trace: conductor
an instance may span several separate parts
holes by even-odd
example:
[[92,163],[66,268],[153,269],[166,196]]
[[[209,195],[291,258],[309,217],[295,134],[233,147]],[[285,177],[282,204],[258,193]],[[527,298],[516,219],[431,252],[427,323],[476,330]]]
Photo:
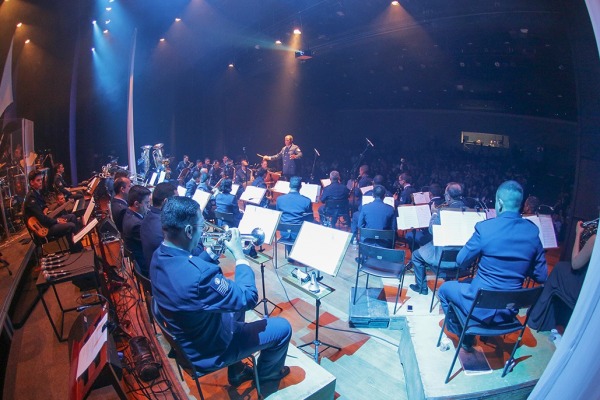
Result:
[[291,176],[297,175],[297,171],[296,160],[302,158],[302,151],[297,145],[293,144],[293,136],[288,134],[284,139],[285,145],[278,154],[270,156],[264,156],[263,159],[268,161],[282,159],[283,164],[282,171],[282,176],[285,180],[289,181]]

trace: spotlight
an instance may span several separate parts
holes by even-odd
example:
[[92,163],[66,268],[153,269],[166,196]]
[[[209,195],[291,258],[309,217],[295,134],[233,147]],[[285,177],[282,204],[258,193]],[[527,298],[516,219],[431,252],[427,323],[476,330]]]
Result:
[[112,21],[109,19],[105,21],[106,26],[107,25]]
[[177,18],[179,17],[175,18],[175,22],[180,22],[181,20],[181,18]]
[[19,28],[23,25],[22,22],[19,22],[17,25],[16,24],[17,28]]
[[164,42],[165,40],[165,38],[160,38],[159,40],[160,42]]
[[91,49],[92,52],[95,52],[95,48],[93,46]]
[[108,34],[109,32],[108,28],[107,30],[106,28],[103,32],[104,34]]
[[275,43],[276,45],[280,45],[283,43],[279,40],[276,40]]
[[106,7],[106,11],[110,12],[112,9],[112,7]]
[[30,42],[30,39],[26,39],[25,42],[27,44],[31,43]]
[[229,63],[228,66],[230,68],[234,68],[234,63]]
[[391,2],[391,5],[395,6],[399,6],[399,1],[395,0]]
[[300,29],[296,28],[293,30],[293,34],[296,35],[300,35],[301,33]]
[[96,19],[95,21],[94,19],[92,22],[93,25],[96,25],[97,23]]
[[295,51],[295,58],[299,59],[300,60],[307,60],[312,58],[313,56],[312,51],[310,50],[299,50]]

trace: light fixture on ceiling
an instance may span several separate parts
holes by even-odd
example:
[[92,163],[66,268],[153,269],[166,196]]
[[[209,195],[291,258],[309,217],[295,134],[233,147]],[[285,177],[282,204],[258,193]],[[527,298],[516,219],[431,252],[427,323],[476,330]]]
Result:
[[399,6],[400,5],[399,1],[395,0],[391,2],[391,5],[395,6]]
[[302,32],[301,31],[299,28],[295,28],[293,31],[293,34],[296,35],[301,35]]

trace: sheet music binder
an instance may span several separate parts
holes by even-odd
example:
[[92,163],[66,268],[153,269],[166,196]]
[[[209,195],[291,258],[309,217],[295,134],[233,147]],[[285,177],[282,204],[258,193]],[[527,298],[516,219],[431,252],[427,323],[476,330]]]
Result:
[[411,205],[401,206],[397,207],[398,212],[397,223],[397,228],[401,230],[405,230],[429,227],[429,223],[431,218],[431,213],[428,205],[426,204],[413,206]]

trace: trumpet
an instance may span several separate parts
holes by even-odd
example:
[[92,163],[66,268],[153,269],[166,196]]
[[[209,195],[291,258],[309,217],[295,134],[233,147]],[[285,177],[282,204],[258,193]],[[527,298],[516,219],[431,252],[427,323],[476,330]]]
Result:
[[[222,228],[207,222],[205,222],[205,229],[213,228],[213,232],[204,231],[201,236],[202,242],[206,244],[209,240],[214,242],[211,246],[213,250],[216,254],[222,254],[225,250],[224,242],[231,240],[232,232],[226,227]],[[240,234],[243,250],[246,252],[251,250],[255,246],[259,246],[263,244],[265,239],[265,233],[261,228],[257,227],[252,230],[251,234]]]

